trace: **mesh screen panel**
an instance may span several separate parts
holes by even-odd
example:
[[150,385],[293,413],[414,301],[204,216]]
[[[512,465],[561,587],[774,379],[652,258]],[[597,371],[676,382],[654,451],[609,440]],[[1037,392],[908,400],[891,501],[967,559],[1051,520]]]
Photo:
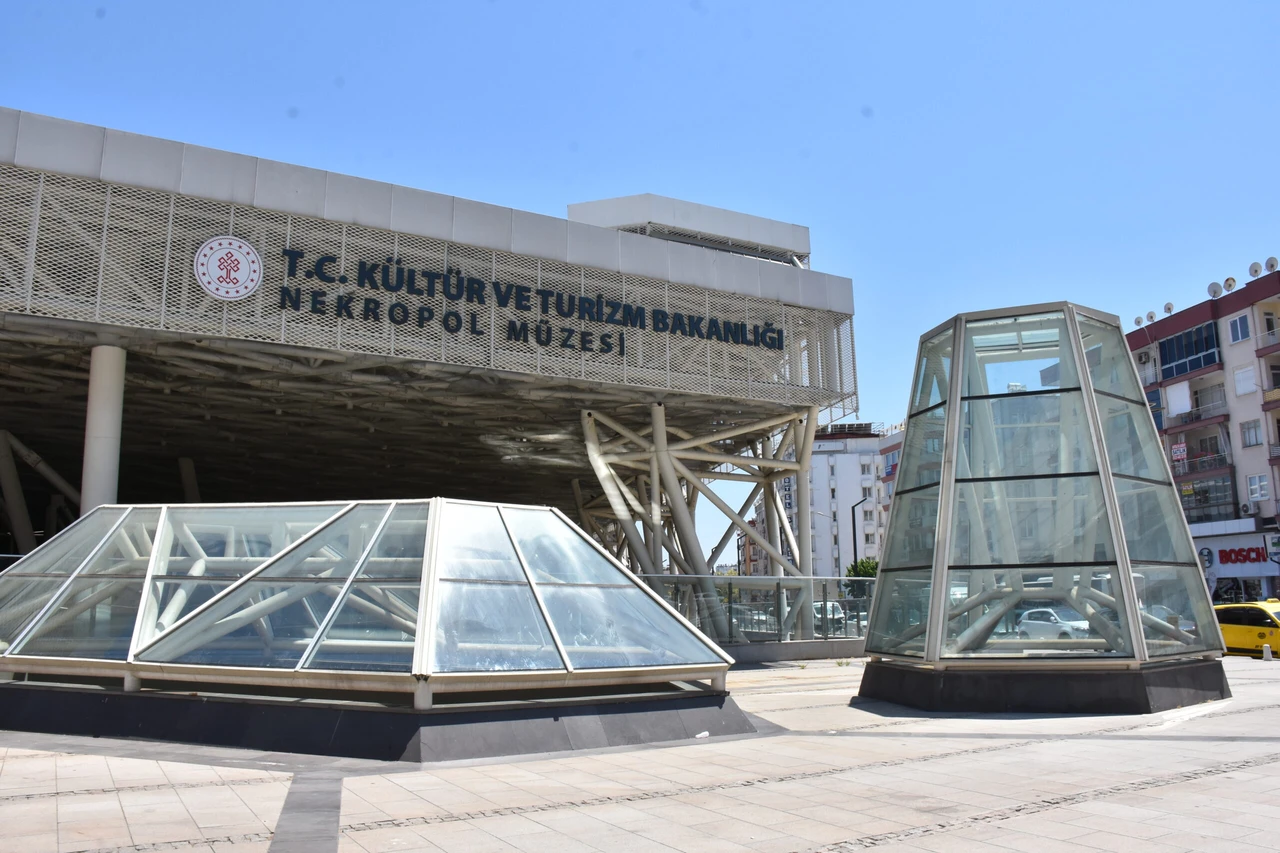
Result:
[[[408,358],[534,374],[828,408],[836,414],[857,410],[852,320],[848,315],[387,231],[203,199],[0,165],[0,311],[116,325]],[[264,261],[263,283],[253,295],[234,303],[209,297],[195,280],[191,261],[203,241],[226,233],[249,241]],[[710,319],[737,325],[752,339],[770,324],[784,333],[780,349],[736,343],[727,331],[710,333]],[[702,319],[696,328],[654,331],[653,310]],[[609,302],[645,308],[644,323],[608,323]],[[284,248],[307,252],[290,279]],[[361,264],[378,266],[375,289],[360,283]],[[423,271],[451,272],[429,295]],[[517,308],[516,286],[526,287],[532,311]],[[313,264],[323,255],[331,256],[323,282]],[[537,289],[553,290],[545,316]],[[295,307],[281,288],[297,288]],[[413,288],[401,271],[414,270]]]

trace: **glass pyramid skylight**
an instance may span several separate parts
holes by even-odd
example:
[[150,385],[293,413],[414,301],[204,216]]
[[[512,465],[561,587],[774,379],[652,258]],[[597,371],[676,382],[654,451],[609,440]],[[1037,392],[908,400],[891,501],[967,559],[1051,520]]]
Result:
[[339,689],[415,690],[425,678],[433,690],[476,690],[720,678],[732,660],[555,509],[434,499],[421,501],[207,506],[100,507],[0,575],[0,670],[108,675],[121,672],[132,678],[299,685]]

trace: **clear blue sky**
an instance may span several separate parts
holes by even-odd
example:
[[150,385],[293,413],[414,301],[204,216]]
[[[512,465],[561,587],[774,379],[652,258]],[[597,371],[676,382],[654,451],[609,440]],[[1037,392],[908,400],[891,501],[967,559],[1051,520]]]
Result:
[[1068,298],[1131,318],[1171,301],[1179,308],[1204,299],[1207,283],[1232,275],[1245,282],[1249,262],[1280,254],[1277,160],[1280,117],[1280,3],[974,3],[662,2],[250,3],[9,2],[1,14],[0,104],[563,216],[569,202],[651,191],[810,226],[815,268],[853,278],[862,419],[891,422],[902,418],[917,335],[959,311]]

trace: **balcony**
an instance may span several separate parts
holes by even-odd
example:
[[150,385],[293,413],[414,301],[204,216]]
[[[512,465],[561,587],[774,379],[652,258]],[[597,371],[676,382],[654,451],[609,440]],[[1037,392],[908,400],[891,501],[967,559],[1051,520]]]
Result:
[[1256,356],[1260,357],[1274,353],[1280,352],[1280,330],[1273,330],[1264,332],[1255,337],[1255,342]]
[[[1226,420],[1228,413],[1227,400],[1223,398],[1206,403],[1181,415],[1164,417],[1165,424],[1162,434],[1181,431],[1189,427],[1194,428],[1201,426],[1208,426]],[[1277,399],[1277,405],[1280,406],[1280,399]]]
[[1216,470],[1228,467],[1233,463],[1229,453],[1218,453],[1216,454],[1206,454],[1183,460],[1171,461],[1172,474],[1177,478]]
[[1267,388],[1263,390],[1262,401],[1261,407],[1263,411],[1271,411],[1280,408],[1280,386],[1275,386],[1273,382],[1273,387]]
[[1157,384],[1160,380],[1160,372],[1156,361],[1153,359],[1144,364],[1135,364],[1141,384],[1145,388]]

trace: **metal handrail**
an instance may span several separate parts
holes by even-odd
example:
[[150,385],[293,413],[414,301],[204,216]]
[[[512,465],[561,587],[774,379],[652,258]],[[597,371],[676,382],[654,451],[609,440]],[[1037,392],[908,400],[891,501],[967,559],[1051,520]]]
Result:
[[1261,333],[1255,337],[1255,348],[1259,349],[1273,345],[1280,344],[1280,330],[1272,330]]
[[1201,406],[1183,414],[1180,417],[1180,423],[1184,425],[1192,423],[1226,413],[1228,409],[1227,401],[1222,399]]
[[1175,460],[1170,463],[1175,476],[1180,476],[1192,473],[1208,471],[1228,466],[1233,463],[1229,453],[1209,454],[1184,460]]

